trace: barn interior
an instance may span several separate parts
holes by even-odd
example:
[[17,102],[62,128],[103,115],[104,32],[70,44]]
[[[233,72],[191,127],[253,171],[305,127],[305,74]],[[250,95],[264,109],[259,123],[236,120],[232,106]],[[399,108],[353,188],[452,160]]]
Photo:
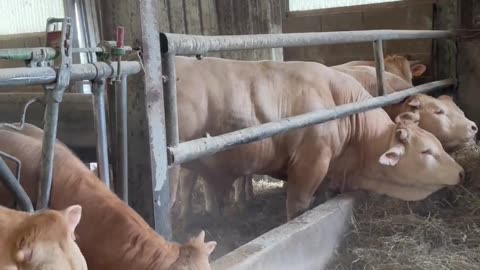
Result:
[[[377,30],[445,30],[446,35],[438,38],[397,38],[381,40],[383,55],[402,55],[426,65],[426,72],[412,81],[414,86],[450,79],[455,81],[454,85],[428,93],[434,96],[450,94],[466,116],[480,126],[480,93],[477,89],[480,82],[480,40],[477,31],[480,27],[480,2],[473,0],[351,0],[347,1],[295,0],[141,0],[1,0],[0,9],[6,11],[0,29],[0,123],[17,123],[24,114],[26,122],[44,129],[45,121],[46,92],[42,82],[12,83],[10,72],[18,68],[43,68],[21,57],[4,54],[10,49],[51,47],[52,43],[45,30],[48,17],[71,18],[71,48],[102,48],[101,53],[86,49],[71,55],[72,64],[120,61],[140,62],[141,69],[125,76],[123,81],[108,81],[104,90],[98,91],[99,83],[90,79],[72,81],[66,89],[58,113],[57,138],[71,149],[87,166],[98,167],[103,175],[110,174],[106,181],[115,193],[146,220],[157,232],[174,241],[183,242],[205,229],[206,238],[217,241],[217,247],[210,257],[213,269],[294,269],[357,269],[480,269],[480,220],[477,213],[480,208],[480,146],[476,143],[451,154],[467,173],[465,184],[454,189],[440,191],[420,202],[407,202],[378,195],[357,192],[341,195],[329,200],[316,199],[304,220],[300,217],[287,223],[285,210],[286,186],[284,182],[266,175],[253,175],[253,196],[247,203],[246,209],[239,209],[234,203],[227,205],[221,218],[214,218],[205,213],[204,187],[201,180],[197,183],[193,196],[192,223],[185,226],[178,219],[178,204],[169,210],[168,169],[172,164],[169,147],[178,146],[178,131],[172,130],[172,115],[183,108],[169,107],[166,100],[176,102],[167,90],[171,82],[162,78],[169,71],[168,54],[163,48],[159,33],[205,36],[224,36]],[[230,51],[213,51],[191,57],[217,57],[236,60],[311,61],[333,66],[357,60],[377,61],[372,41],[304,45]],[[123,27],[126,53],[104,59],[106,50],[118,45],[118,26]],[[101,146],[99,122],[104,124],[105,145]],[[33,97],[43,101],[30,104],[26,113],[24,107]],[[99,158],[106,155],[108,159],[100,170]],[[97,105],[107,111],[102,121]],[[116,45],[109,45],[104,41],[116,41]],[[160,89],[160,97],[151,94]],[[62,31],[54,25],[51,31]],[[293,253],[296,259],[288,258]]]

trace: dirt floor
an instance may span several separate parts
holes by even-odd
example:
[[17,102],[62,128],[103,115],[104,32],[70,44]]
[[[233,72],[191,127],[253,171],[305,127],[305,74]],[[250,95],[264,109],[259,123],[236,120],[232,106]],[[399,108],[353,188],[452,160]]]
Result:
[[[269,179],[254,180],[253,186],[255,196],[253,200],[248,203],[247,211],[241,212],[232,205],[227,206],[224,216],[219,220],[214,220],[206,215],[203,211],[204,207],[204,200],[201,183],[196,185],[193,199],[194,209],[193,222],[188,226],[186,230],[174,226],[173,234],[176,241],[183,242],[199,232],[201,229],[205,230],[207,241],[214,240],[218,243],[216,249],[210,257],[212,261],[226,254],[240,246],[250,241],[272,229],[286,222],[285,202],[286,192],[283,186],[283,182]],[[174,207],[173,211],[174,215],[179,210]]]
[[[421,270],[480,269],[480,145],[472,145],[453,154],[455,158],[465,169],[467,174],[465,186],[437,192],[422,202],[409,203],[374,194],[370,194],[367,200],[355,210],[352,230],[344,236],[343,245],[339,248],[334,261],[329,269],[341,270],[352,269],[375,269],[396,270],[417,269]],[[286,222],[285,203],[286,192],[281,182],[265,179],[253,182],[255,197],[250,203],[246,212],[240,213],[233,205],[228,206],[222,220],[215,220],[202,213],[204,202],[201,184],[197,185],[193,200],[194,204],[193,223],[184,230],[174,226],[174,236],[176,241],[183,242],[203,229],[206,233],[206,240],[216,240],[218,245],[210,260],[218,258],[266,232]]]

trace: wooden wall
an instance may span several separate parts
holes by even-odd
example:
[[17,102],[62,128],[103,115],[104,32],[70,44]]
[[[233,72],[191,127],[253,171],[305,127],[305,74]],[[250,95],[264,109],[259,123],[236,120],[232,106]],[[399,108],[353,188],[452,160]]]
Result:
[[[456,60],[458,75],[457,103],[465,113],[468,118],[480,125],[480,105],[479,107],[480,93],[479,89],[480,81],[480,38],[478,32],[465,34],[463,38],[458,41],[458,56]],[[459,2],[455,0],[443,0],[445,8],[454,10],[453,15],[457,15],[456,18],[461,18],[458,22],[450,18],[450,24],[452,28],[463,29],[470,31],[480,31],[480,1],[476,0],[463,0]],[[453,9],[457,6],[457,10]],[[447,16],[451,18],[453,16]]]
[[[287,13],[286,19],[283,23],[283,29],[284,33],[299,32],[314,32],[385,29],[419,29],[432,30],[433,24],[434,0],[407,0],[405,1],[381,4],[336,8],[312,11],[292,12]],[[284,53],[285,60],[296,60],[321,62],[327,65],[335,65],[354,60],[373,60],[373,47],[371,43],[359,43],[355,44],[342,44],[303,48],[285,48]],[[427,65],[427,71],[424,79],[430,79],[432,72],[431,66],[432,56],[432,40],[404,40],[400,41],[384,41],[384,54],[409,54],[414,58],[420,60]]]
[[[247,34],[282,33],[282,14],[283,16],[282,0],[182,0],[159,0],[161,8],[160,17],[160,29],[164,32],[180,33],[198,35],[234,35]],[[240,51],[236,52],[212,53],[208,56],[221,56],[225,58],[249,60],[260,60],[262,59],[283,60],[283,49],[263,49],[259,50]]]

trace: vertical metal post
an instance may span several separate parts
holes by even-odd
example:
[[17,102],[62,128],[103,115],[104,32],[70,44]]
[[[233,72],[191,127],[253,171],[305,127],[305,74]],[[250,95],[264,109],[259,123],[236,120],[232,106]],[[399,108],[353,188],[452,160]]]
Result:
[[56,141],[57,126],[59,109],[60,102],[55,97],[55,91],[47,91],[47,101],[45,113],[44,133],[42,151],[42,177],[39,186],[39,192],[36,207],[38,209],[48,208],[51,196],[51,190],[53,174],[54,153],[54,149]]
[[108,151],[107,130],[106,124],[105,103],[105,85],[106,83],[104,79],[102,79],[93,83],[93,87],[92,91],[93,99],[92,98],[93,106],[94,118],[96,133],[96,142],[98,169],[100,177],[104,182],[106,186],[110,189],[110,183]]
[[384,74],[385,68],[384,64],[383,45],[383,40],[377,40],[373,42],[374,52],[375,62],[377,81],[378,95],[381,96],[385,94],[384,85],[385,87],[385,81]]
[[121,80],[115,82],[115,86],[116,100],[115,104],[116,120],[116,145],[115,149],[117,149],[116,155],[115,170],[117,173],[117,177],[115,180],[115,192],[124,202],[128,204],[128,139],[127,134],[128,130],[127,117],[127,77],[122,75]]
[[169,184],[167,177],[168,164],[167,155],[164,110],[164,101],[161,77],[162,63],[160,48],[160,41],[158,25],[158,18],[157,14],[159,14],[158,1],[154,0],[145,0],[140,2],[140,20],[142,39],[144,67],[145,74],[144,79],[144,93],[148,135],[148,140],[150,147],[150,161],[152,181],[151,183],[152,199],[151,205],[155,230],[167,239],[172,239],[172,232],[170,220],[170,216],[169,197],[170,197]]
[[113,178],[114,186],[116,185],[118,178],[117,172],[115,167],[117,163],[117,140],[116,135],[117,137],[116,117],[117,114],[116,109],[116,97],[117,95],[114,82],[108,83],[107,88],[107,104],[108,130],[108,138],[110,143],[109,146],[109,159],[112,164],[114,164],[111,177]]
[[165,112],[166,131],[167,141],[167,145],[170,147],[176,146],[179,142],[178,120],[177,107],[176,77],[175,60],[175,56],[174,52],[169,52],[162,55],[163,88],[164,90]]
[[[141,42],[144,71],[143,76],[128,76],[128,83],[127,101],[128,109],[128,169],[129,179],[134,180],[128,182],[128,189],[129,205],[139,213],[156,231],[167,239],[171,239],[171,232],[169,198],[169,183],[167,179],[167,155],[163,96],[162,71],[158,18],[159,10],[159,0],[125,0],[121,1],[115,0],[101,0],[102,11],[103,39],[108,40],[116,39],[113,30],[118,25],[125,27],[125,43]],[[133,16],[122,16],[127,13]]]

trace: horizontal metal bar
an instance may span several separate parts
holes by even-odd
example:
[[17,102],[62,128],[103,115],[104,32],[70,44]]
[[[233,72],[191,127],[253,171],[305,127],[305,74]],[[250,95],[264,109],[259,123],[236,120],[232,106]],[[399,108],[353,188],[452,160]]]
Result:
[[231,132],[213,137],[201,138],[179,144],[177,147],[168,147],[169,161],[170,165],[183,163],[214,154],[220,151],[226,150],[238,145],[257,141],[292,130],[326,122],[343,117],[397,103],[414,94],[425,93],[438,89],[454,85],[457,82],[453,79],[446,79],[425,84],[402,91],[383,96],[376,97],[362,101],[353,103],[340,105],[330,109],[316,111],[279,120]]
[[[92,47],[88,48],[73,48],[72,51],[74,53],[98,53],[105,52],[105,48],[101,47]],[[123,46],[123,50],[124,49],[127,51],[132,51],[132,47],[128,46]]]
[[267,34],[245,35],[205,36],[188,35],[168,33],[160,33],[161,49],[163,54],[170,51],[174,52],[178,55],[200,55],[208,52],[241,50],[265,48],[297,47],[302,46],[312,46],[330,44],[352,43],[365,42],[372,42],[376,40],[428,39],[445,38],[454,37],[455,33],[451,31],[433,30],[368,30],[364,31],[319,32],[305,33]]
[[[55,82],[56,78],[56,70],[50,67],[39,67],[35,68],[10,68],[0,69],[0,87],[11,86],[44,85]],[[117,65],[116,61],[109,64],[102,62],[98,62],[94,64],[73,64],[71,70],[71,81],[92,80],[111,78],[116,73]],[[139,62],[133,61],[122,61],[122,66],[120,75],[129,75],[139,73],[141,70],[141,66]]]
[[50,60],[54,59],[57,55],[57,53],[55,49],[47,47],[38,47],[34,48],[16,48],[4,49],[0,49],[0,59],[9,60],[30,60],[36,57],[34,56],[42,54],[45,60]]
[[[54,48],[46,47],[36,47],[32,48],[16,48],[0,49],[0,59],[7,60],[22,60],[26,61],[31,60],[36,57],[35,55],[39,56],[44,54],[44,60],[50,60],[55,59],[58,54]],[[98,53],[105,52],[105,48],[101,47],[92,47],[90,48],[72,48],[72,53]],[[124,46],[123,48],[128,51],[132,51],[132,48],[128,46]]]

